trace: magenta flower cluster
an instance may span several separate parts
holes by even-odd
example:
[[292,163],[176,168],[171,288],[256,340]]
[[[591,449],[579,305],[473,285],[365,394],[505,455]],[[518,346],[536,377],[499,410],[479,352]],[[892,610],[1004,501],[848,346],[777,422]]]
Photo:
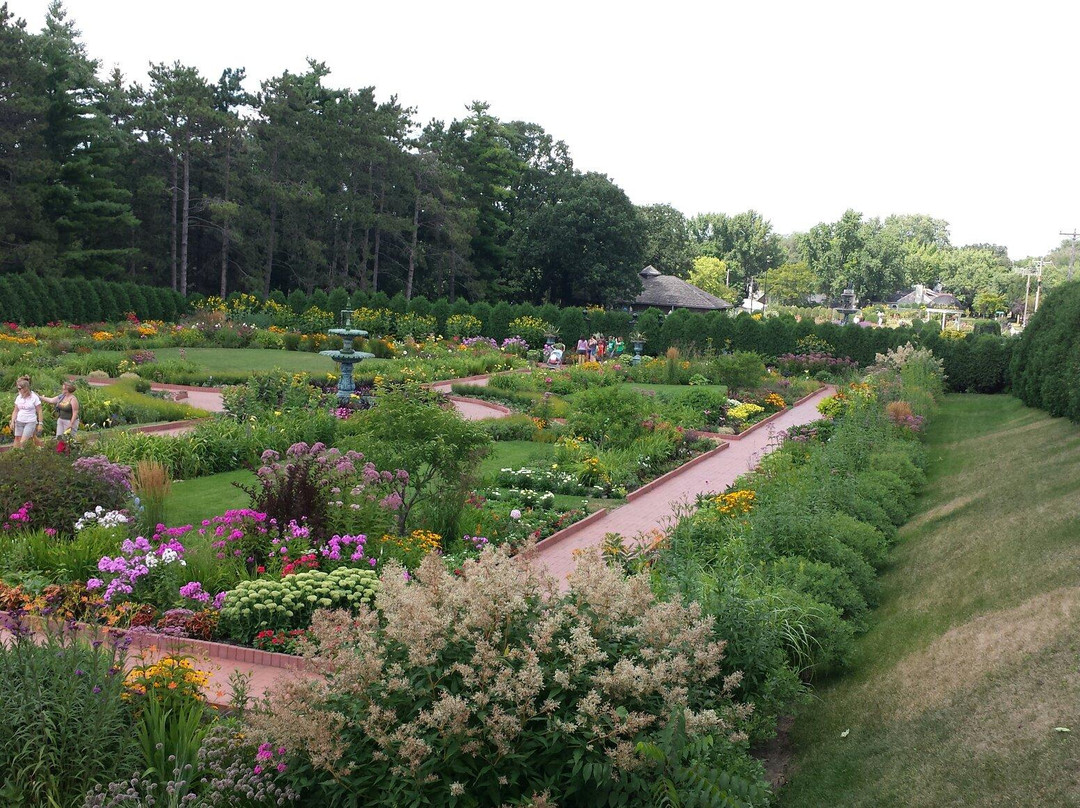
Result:
[[211,545],[216,551],[217,559],[224,559],[230,552],[228,547],[232,546],[231,554],[239,558],[242,554],[239,544],[247,535],[254,534],[260,537],[265,537],[271,528],[276,527],[276,520],[269,519],[266,513],[245,508],[230,510],[209,520],[204,520],[198,531],[199,535],[204,536],[210,531],[215,538]]
[[503,351],[516,349],[522,351],[527,351],[529,347],[528,343],[524,339],[519,336],[512,336],[503,340],[500,346]]
[[489,542],[488,538],[481,536],[474,536],[464,535],[463,540],[467,546],[478,551],[482,550],[487,546]]
[[[360,561],[364,559],[365,553],[366,535],[360,534],[354,536],[334,534],[319,550],[320,555],[329,560],[334,561],[348,560],[353,561]],[[368,561],[374,565],[375,558]]]
[[11,530],[17,527],[27,527],[30,521],[30,511],[33,507],[32,502],[25,502],[22,506],[13,513],[9,515],[8,520],[4,522],[2,526],[3,530]]
[[[256,754],[256,763],[254,767],[254,773],[259,774],[273,766],[279,774],[286,771],[287,766],[283,759],[288,751],[283,747],[277,747],[276,753],[270,743],[264,743],[260,745]],[[274,765],[275,758],[279,761]]]

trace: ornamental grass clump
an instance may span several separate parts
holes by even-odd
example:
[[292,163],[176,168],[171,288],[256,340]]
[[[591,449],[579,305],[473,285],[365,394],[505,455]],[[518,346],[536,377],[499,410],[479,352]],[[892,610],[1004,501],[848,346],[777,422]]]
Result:
[[335,804],[347,798],[370,806],[522,804],[542,794],[559,805],[631,804],[647,792],[659,773],[637,744],[652,744],[677,716],[690,740],[712,739],[707,764],[753,772],[742,751],[742,727],[752,708],[731,698],[741,675],[720,672],[725,643],[695,605],[656,602],[646,576],[626,577],[596,557],[581,558],[563,595],[554,580],[503,550],[487,550],[452,573],[436,556],[429,556],[411,577],[394,565],[386,566],[374,609],[361,606],[356,612],[318,611],[313,618],[308,656],[319,677],[288,682],[272,695],[270,712],[256,718],[256,728],[271,739],[301,753],[297,782],[311,783],[309,804]]
[[166,466],[156,460],[146,459],[138,461],[135,465],[132,477],[132,491],[138,497],[139,525],[142,530],[152,532],[155,527],[165,521],[165,502],[171,490],[171,480]]
[[133,706],[120,697],[124,686],[125,645],[110,642],[102,642],[78,636],[74,625],[40,624],[36,633],[15,613],[0,622],[6,637],[0,640],[0,682],[4,683],[0,714],[0,804],[7,806],[77,806],[87,790],[131,771],[139,762],[133,735],[135,719]]

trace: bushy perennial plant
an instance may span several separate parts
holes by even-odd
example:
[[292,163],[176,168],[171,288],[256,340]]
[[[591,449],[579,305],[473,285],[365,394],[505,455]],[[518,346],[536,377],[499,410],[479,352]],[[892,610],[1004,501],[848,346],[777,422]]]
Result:
[[721,673],[724,643],[695,606],[656,602],[646,577],[626,578],[591,556],[580,560],[566,595],[519,557],[489,549],[453,574],[440,559],[430,555],[411,578],[390,564],[384,572],[375,610],[361,605],[357,612],[319,611],[314,615],[309,656],[321,678],[290,682],[273,695],[274,711],[257,719],[257,726],[274,741],[303,752],[309,782],[322,781],[309,798],[333,803],[348,796],[373,806],[410,804],[467,805],[519,804],[544,792],[567,797],[569,806],[598,804],[614,791],[644,793],[653,774],[648,760],[637,752],[637,742],[652,740],[677,713],[693,737],[715,736],[726,750],[741,740],[740,726],[752,709],[731,699],[740,677]]

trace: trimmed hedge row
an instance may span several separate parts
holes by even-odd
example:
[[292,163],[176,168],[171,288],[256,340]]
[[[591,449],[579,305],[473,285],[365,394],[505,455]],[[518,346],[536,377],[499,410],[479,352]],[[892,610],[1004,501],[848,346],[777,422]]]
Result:
[[1011,365],[1012,390],[1026,405],[1041,409],[1055,416],[1062,416],[1080,424],[1080,280],[1057,287],[1047,294],[1039,311],[1031,319],[1015,349]]
[[122,320],[132,311],[140,320],[156,320],[173,321],[188,309],[183,296],[170,289],[127,282],[92,281],[82,278],[43,277],[29,273],[0,275],[0,321],[17,323],[21,325],[44,325],[51,322],[87,323]]

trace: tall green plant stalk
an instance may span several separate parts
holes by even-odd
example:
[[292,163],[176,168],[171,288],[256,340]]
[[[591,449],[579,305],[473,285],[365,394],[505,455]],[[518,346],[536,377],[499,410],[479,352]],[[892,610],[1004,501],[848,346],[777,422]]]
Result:
[[171,490],[171,481],[168,470],[164,464],[156,460],[147,459],[138,461],[135,466],[133,476],[133,490],[140,500],[141,512],[138,522],[141,530],[152,532],[158,524],[165,523],[165,502]]
[[134,717],[130,704],[122,698],[125,651],[123,645],[81,639],[72,627],[46,628],[35,632],[17,618],[2,626],[11,635],[0,643],[0,682],[4,683],[0,714],[0,772],[4,773],[0,787],[0,804],[60,807],[81,805],[88,789],[129,773],[134,767],[137,753],[133,736]]

